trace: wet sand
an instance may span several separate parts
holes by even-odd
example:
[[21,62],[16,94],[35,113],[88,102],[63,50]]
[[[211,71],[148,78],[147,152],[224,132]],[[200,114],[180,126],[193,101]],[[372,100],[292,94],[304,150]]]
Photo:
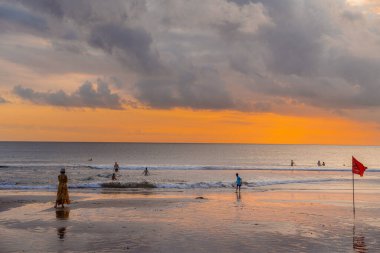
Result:
[[156,190],[126,191],[71,192],[72,205],[64,209],[53,209],[55,193],[47,192],[0,191],[0,252],[193,252],[380,252],[380,190],[361,185],[356,195],[356,216],[354,220],[352,209],[352,193],[348,186],[330,185],[322,190],[312,186],[299,186],[295,189],[268,189],[264,187],[257,191],[242,191],[240,195],[229,189],[217,190],[162,191]]

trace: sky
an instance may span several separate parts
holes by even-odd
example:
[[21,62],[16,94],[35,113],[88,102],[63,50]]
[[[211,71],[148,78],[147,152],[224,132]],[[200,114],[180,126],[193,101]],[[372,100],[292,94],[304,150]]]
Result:
[[78,141],[101,142],[186,142],[219,143],[311,144],[380,145],[380,0],[133,0],[0,0],[0,141]]

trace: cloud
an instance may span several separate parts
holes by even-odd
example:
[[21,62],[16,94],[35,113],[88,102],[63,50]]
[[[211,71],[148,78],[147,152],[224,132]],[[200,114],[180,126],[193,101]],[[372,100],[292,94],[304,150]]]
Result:
[[9,102],[0,96],[0,104],[8,103]]
[[[379,49],[380,34],[375,26],[379,24],[379,17],[375,16],[373,24],[364,14],[355,8],[351,8],[342,1],[338,1],[326,8],[326,2],[322,1],[260,1],[267,10],[271,20],[271,25],[261,27],[258,33],[251,40],[253,44],[242,44],[243,39],[237,43],[241,48],[230,56],[230,66],[250,79],[246,86],[255,93],[261,93],[267,96],[288,98],[320,108],[353,109],[376,107],[380,105],[377,98],[380,94],[377,88],[380,80],[380,57],[372,54]],[[259,1],[236,1],[241,5]]]
[[44,18],[36,15],[27,10],[20,8],[15,7],[11,5],[0,3],[0,28],[6,31],[12,30],[12,25],[15,25],[19,27],[19,29],[29,29],[41,32],[45,32],[48,28],[47,23]]
[[220,79],[219,74],[216,70],[204,68],[199,68],[189,65],[183,69],[176,69],[172,72],[160,78],[155,77],[151,78],[142,79],[135,85],[136,93],[136,98],[142,102],[152,107],[161,108],[166,108],[181,107],[197,109],[215,109],[213,110],[229,109],[234,107],[234,102],[227,90],[224,82]]
[[136,28],[131,28],[121,25],[109,23],[100,25],[93,28],[89,37],[88,41],[91,46],[101,49],[110,54],[114,55],[129,66],[132,69],[144,72],[150,72],[160,67],[159,66],[158,56],[152,51],[150,47],[152,40],[149,34],[142,29]]
[[62,90],[54,92],[37,92],[30,88],[26,88],[19,85],[14,87],[13,92],[17,95],[23,99],[28,100],[36,104],[45,105],[49,105],[63,107],[74,107],[78,108],[82,107],[93,108],[105,108],[110,109],[119,110],[123,109],[123,100],[115,93],[111,93],[110,89],[106,83],[98,79],[98,81],[95,88],[92,83],[88,81],[81,85],[77,90],[70,94],[67,93]]
[[41,11],[42,13],[46,13],[62,18],[64,14],[63,11],[61,4],[59,0],[32,0],[34,1],[26,0],[20,0],[23,4],[29,7],[33,10]]
[[[38,40],[33,46],[21,39],[14,45],[12,36],[0,35],[6,43],[0,44],[0,57],[12,63],[20,64],[40,73],[44,71],[48,74],[85,73],[103,77],[113,77],[119,80],[117,88],[134,97],[138,102],[153,108],[169,108],[182,107],[200,109],[254,111],[285,113],[312,107],[327,111],[343,111],[348,115],[347,110],[379,110],[380,55],[375,53],[380,51],[380,15],[373,13],[373,5],[353,6],[342,0],[197,0],[191,1],[161,0],[128,1],[76,0],[58,1],[36,0],[19,0],[15,1],[3,1],[0,5],[0,20],[4,21],[0,27],[7,27],[7,33],[23,34],[41,39],[43,43]],[[101,89],[88,86],[69,95],[62,91],[63,87],[55,88],[61,92],[39,92],[19,86],[14,90],[35,103],[97,107],[101,102],[85,102],[85,97],[112,96],[110,91],[99,94]],[[117,96],[114,102],[104,102],[101,107],[121,108],[121,97]],[[277,101],[282,101],[281,106],[277,106]]]

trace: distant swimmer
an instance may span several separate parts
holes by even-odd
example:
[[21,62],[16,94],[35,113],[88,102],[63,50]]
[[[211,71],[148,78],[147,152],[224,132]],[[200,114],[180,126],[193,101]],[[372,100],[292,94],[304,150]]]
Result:
[[114,172],[112,175],[112,179],[113,181],[117,180],[116,175]]
[[295,166],[295,164],[293,160],[291,160],[291,162],[290,166]]
[[322,166],[325,166],[325,162],[322,162]]
[[150,174],[147,167],[146,167],[143,173],[144,176],[148,176]]
[[114,171],[117,172],[119,171],[119,166],[117,162],[115,162],[114,167]]
[[320,160],[318,160],[317,165],[317,166],[321,166],[321,164]]
[[239,191],[240,193],[240,189],[242,184],[242,180],[238,173],[236,173],[236,192],[237,192]]

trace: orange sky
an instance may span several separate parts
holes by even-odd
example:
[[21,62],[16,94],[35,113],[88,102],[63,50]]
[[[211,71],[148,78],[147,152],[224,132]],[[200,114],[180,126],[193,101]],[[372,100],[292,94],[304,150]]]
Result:
[[312,144],[338,144],[377,145],[380,140],[380,135],[375,125],[368,123],[360,123],[337,118],[328,118],[281,116],[270,113],[247,113],[227,111],[216,112],[212,111],[196,111],[179,109],[171,110],[161,110],[131,109],[122,111],[99,109],[62,109],[51,107],[20,104],[16,105],[2,105],[0,115],[2,121],[0,129],[0,139],[4,141],[63,141],[138,142],[200,142],[233,143],[264,143],[295,144],[299,143]]
[[[116,0],[104,7],[101,1],[88,1],[80,6],[75,2],[53,5],[34,5],[33,1],[0,3],[0,11],[7,12],[0,20],[0,50],[0,141],[78,141],[101,142],[186,142],[219,143],[310,144],[380,145],[380,106],[377,91],[380,69],[379,45],[380,37],[378,32],[380,0],[352,0],[332,2],[329,6],[320,1],[288,2],[288,8],[273,1],[251,2],[228,0],[183,1],[180,5],[151,0],[141,5]],[[88,20],[77,14],[83,12],[92,17]]]

